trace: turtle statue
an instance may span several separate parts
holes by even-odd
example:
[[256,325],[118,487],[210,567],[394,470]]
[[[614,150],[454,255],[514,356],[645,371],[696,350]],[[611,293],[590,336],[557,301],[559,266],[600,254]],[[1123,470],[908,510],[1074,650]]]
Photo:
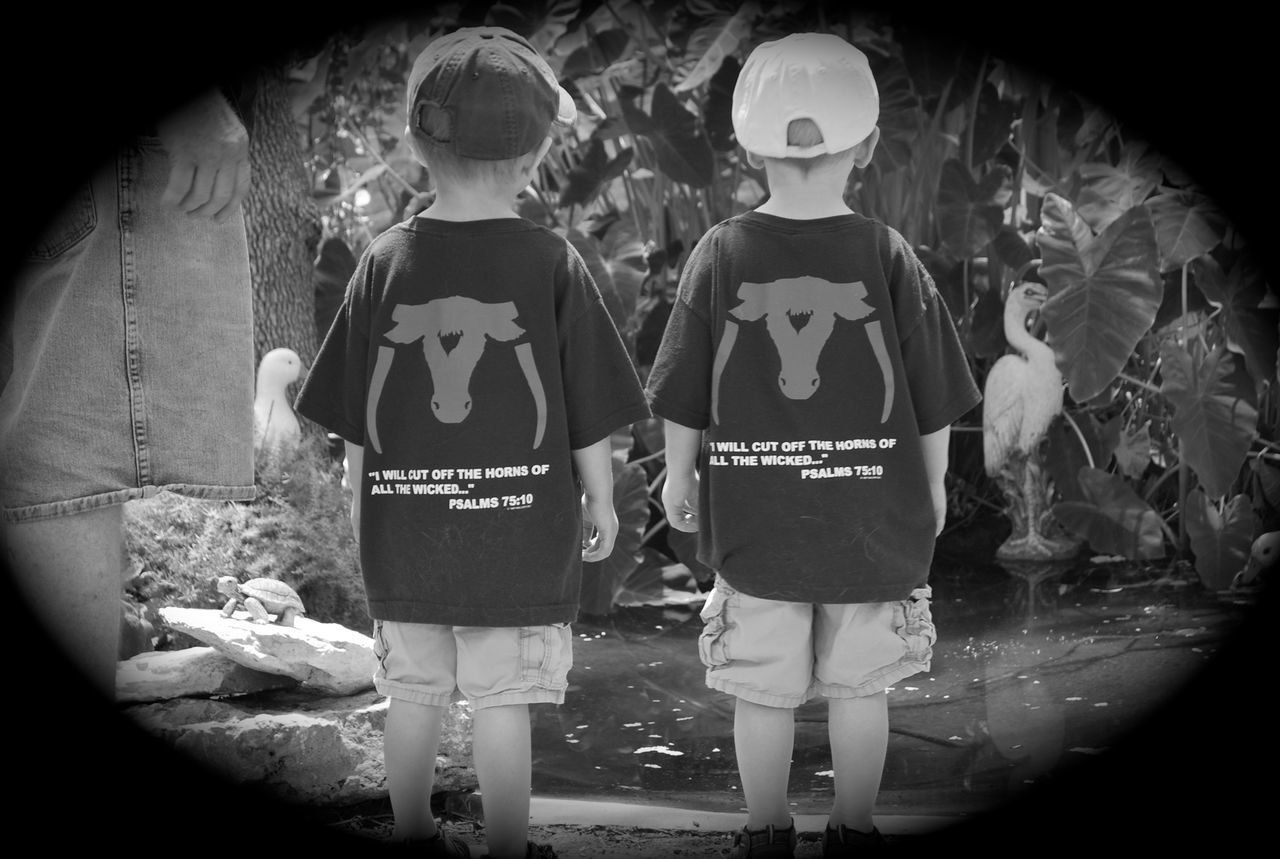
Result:
[[234,576],[221,576],[217,582],[217,590],[229,598],[221,612],[223,617],[230,617],[239,606],[243,606],[250,614],[255,623],[270,623],[269,614],[276,614],[278,624],[293,627],[297,616],[306,612],[296,591],[284,582],[268,578],[256,578],[240,583]]

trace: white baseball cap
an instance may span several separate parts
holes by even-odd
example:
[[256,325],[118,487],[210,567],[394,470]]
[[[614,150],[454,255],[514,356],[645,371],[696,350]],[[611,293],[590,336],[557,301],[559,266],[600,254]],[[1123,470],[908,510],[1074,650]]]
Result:
[[[846,150],[870,136],[878,121],[879,109],[878,89],[864,53],[836,35],[816,33],[799,33],[759,45],[752,51],[740,72],[733,93],[732,120],[737,139],[745,149],[760,156],[778,158],[807,158]],[[823,143],[803,147],[786,144],[789,122],[803,118],[811,119],[822,133]]]

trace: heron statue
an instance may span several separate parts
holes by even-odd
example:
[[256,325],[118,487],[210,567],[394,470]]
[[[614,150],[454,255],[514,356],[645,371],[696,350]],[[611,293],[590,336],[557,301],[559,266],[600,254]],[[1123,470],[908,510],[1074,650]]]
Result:
[[997,559],[1020,561],[1050,561],[1074,557],[1081,542],[1067,535],[1051,514],[1053,489],[1041,461],[1042,443],[1052,422],[1063,409],[1063,378],[1056,365],[1052,348],[1031,334],[1040,309],[1047,296],[1047,288],[1036,282],[1022,282],[1010,289],[1002,316],[1005,335],[1012,352],[1001,357],[990,369],[984,386],[983,425],[985,471],[998,483],[1008,502],[1007,514],[1013,525],[1011,536],[997,550]]

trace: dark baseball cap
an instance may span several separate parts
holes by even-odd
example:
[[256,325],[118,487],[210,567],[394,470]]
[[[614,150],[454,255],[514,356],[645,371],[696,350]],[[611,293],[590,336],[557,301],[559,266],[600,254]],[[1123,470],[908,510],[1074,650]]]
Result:
[[496,27],[463,28],[431,42],[418,57],[409,76],[407,91],[408,125],[411,132],[461,157],[482,160],[514,159],[534,149],[544,139],[553,123],[569,127],[577,117],[573,99],[557,82],[554,72],[526,39],[507,29]]

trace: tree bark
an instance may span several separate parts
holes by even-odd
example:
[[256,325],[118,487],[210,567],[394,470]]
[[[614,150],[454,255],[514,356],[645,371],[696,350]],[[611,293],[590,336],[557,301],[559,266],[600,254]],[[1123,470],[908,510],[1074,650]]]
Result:
[[292,348],[309,367],[316,351],[313,265],[321,232],[318,209],[311,197],[299,132],[293,118],[285,79],[280,70],[267,68],[259,74],[251,110],[250,157],[253,182],[244,206],[254,295],[255,365],[267,351],[282,347]]

